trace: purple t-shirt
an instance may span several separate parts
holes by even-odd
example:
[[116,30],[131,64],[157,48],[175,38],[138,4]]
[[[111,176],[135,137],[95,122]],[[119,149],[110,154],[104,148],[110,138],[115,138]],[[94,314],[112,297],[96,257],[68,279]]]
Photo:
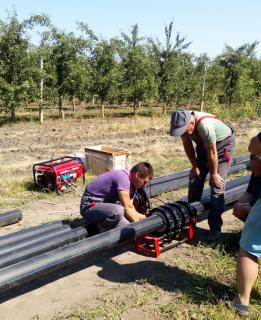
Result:
[[132,189],[133,189],[130,182],[129,174],[130,174],[129,170],[111,170],[100,175],[86,187],[83,197],[89,194],[95,196],[104,198],[104,202],[114,203],[118,201],[119,199],[118,195],[118,191],[125,191],[130,192],[131,197]]

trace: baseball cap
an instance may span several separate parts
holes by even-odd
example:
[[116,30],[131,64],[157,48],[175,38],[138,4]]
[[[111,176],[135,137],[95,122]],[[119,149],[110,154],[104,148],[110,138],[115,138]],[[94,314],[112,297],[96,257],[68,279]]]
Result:
[[191,113],[187,110],[183,109],[179,109],[172,113],[170,127],[170,132],[169,132],[171,136],[181,136],[185,132],[188,125],[190,121],[191,117]]

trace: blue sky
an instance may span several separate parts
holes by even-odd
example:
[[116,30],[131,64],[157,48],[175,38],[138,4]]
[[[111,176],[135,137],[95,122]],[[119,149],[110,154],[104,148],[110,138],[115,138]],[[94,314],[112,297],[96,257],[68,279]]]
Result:
[[[0,19],[5,20],[7,16],[7,10],[11,11],[15,8],[20,20],[26,19],[32,14],[44,13],[49,15],[56,27],[66,31],[76,31],[76,21],[86,22],[97,35],[108,39],[114,36],[118,36],[122,31],[128,33],[133,25],[137,23],[140,29],[140,35],[156,37],[164,42],[164,27],[174,20],[174,30],[185,36],[188,41],[193,41],[188,50],[197,55],[201,53],[207,53],[211,58],[222,52],[227,44],[235,48],[247,42],[261,41],[261,0],[219,0],[213,1],[207,0],[88,0],[11,0],[0,6]],[[261,58],[261,43],[257,49],[257,56]]]

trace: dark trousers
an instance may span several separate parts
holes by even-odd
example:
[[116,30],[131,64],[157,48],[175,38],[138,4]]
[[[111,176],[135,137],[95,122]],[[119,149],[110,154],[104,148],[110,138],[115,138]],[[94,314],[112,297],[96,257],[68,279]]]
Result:
[[[232,161],[235,144],[235,136],[231,135],[222,141],[217,142],[218,166],[218,174],[224,179],[224,183],[222,189],[215,185],[210,185],[210,207],[208,217],[208,221],[209,227],[211,231],[220,231],[223,223],[221,215],[224,211],[225,207],[224,195],[225,187],[225,183],[230,166]],[[191,178],[189,182],[188,199],[189,202],[200,201],[203,192],[205,179],[209,171],[209,164],[206,150],[203,144],[199,144],[196,146],[197,164],[200,171],[200,176]]]
[[89,225],[90,224],[94,224],[99,223],[101,227],[102,227],[106,230],[108,230],[114,228],[122,227],[126,226],[131,223],[125,218],[124,213],[124,208],[122,205],[113,203],[105,203],[99,202],[101,203],[98,203],[94,206],[88,208],[87,206],[82,206],[81,209],[81,215],[85,218]]

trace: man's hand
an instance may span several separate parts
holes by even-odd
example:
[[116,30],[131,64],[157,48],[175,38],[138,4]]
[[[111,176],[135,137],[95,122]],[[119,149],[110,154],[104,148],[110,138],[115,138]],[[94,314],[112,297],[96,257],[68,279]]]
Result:
[[218,188],[222,188],[224,184],[224,179],[217,173],[215,174],[210,174],[210,177],[209,182],[210,186],[217,186]]
[[192,167],[191,171],[190,169],[189,178],[191,179],[195,177],[201,176],[200,175],[200,171],[198,167]]
[[136,222],[142,220],[146,218],[146,216],[138,212],[135,208],[133,204],[133,202],[130,198],[129,192],[125,191],[118,191],[120,201],[124,207],[125,212],[125,216],[129,222]]
[[261,155],[261,143],[259,139],[259,135],[258,135],[254,137],[250,140],[250,143],[248,147],[249,152],[256,155]]

